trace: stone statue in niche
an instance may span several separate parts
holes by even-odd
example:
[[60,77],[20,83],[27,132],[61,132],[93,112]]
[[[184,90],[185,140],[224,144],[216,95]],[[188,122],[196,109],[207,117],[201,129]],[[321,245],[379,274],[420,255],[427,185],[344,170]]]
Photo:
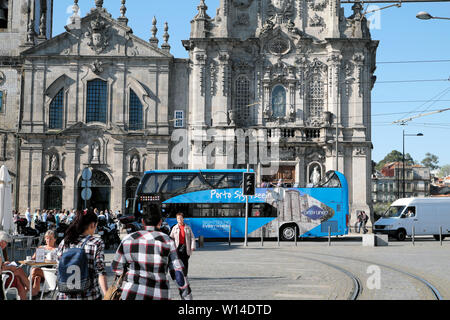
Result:
[[57,154],[56,156],[55,154],[51,156],[50,165],[50,170],[53,171],[58,171],[59,167],[59,164]]
[[320,183],[321,179],[321,174],[319,170],[319,166],[317,165],[315,165],[313,171],[310,176],[310,183],[311,183],[316,186],[317,185]]
[[295,120],[296,114],[296,110],[294,105],[290,105],[289,112],[289,117],[291,120]]
[[139,172],[139,158],[138,156],[134,156],[132,159],[131,164],[131,171],[134,172]]
[[92,162],[96,162],[99,163],[100,161],[100,145],[98,141],[95,141],[92,147]]

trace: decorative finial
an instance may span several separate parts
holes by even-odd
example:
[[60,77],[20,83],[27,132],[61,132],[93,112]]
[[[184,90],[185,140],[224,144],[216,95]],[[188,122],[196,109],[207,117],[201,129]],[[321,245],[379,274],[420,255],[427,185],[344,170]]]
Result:
[[157,46],[159,42],[158,38],[156,37],[157,33],[158,30],[156,26],[157,22],[156,16],[155,18],[154,16],[152,22],[153,26],[151,30],[152,34],[152,38],[150,39],[150,43],[155,44]]
[[101,0],[95,0],[95,4],[97,9],[101,9],[103,6],[103,2],[105,1]]
[[169,45],[168,41],[170,37],[168,31],[169,29],[168,24],[169,23],[165,22],[164,29],[164,36],[163,34],[164,43],[161,47],[163,50],[170,51],[171,46]]
[[118,21],[123,24],[126,25],[127,25],[129,20],[128,19],[125,15],[127,10],[126,5],[126,0],[123,0],[121,1],[122,5],[120,9],[122,16],[118,18]]
[[122,15],[123,18],[125,18],[125,16],[127,9],[125,3],[126,5],[126,0],[122,0],[121,2],[122,6],[121,5],[120,11]]
[[194,20],[206,19],[210,19],[206,12],[208,8],[205,2],[205,0],[200,0],[200,3],[198,7],[197,6],[198,12],[198,13]]

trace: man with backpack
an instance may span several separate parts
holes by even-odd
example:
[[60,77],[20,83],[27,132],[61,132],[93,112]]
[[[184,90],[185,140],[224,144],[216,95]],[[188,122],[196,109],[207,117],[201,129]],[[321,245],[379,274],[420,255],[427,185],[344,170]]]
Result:
[[192,300],[191,290],[188,281],[183,272],[183,266],[177,254],[177,249],[173,240],[166,234],[160,231],[162,223],[161,215],[158,211],[147,208],[143,214],[142,219],[144,230],[133,233],[124,238],[119,247],[112,263],[112,270],[119,276],[125,273],[125,275],[122,286],[122,300],[169,300],[169,280],[167,276],[167,271],[169,271],[173,280],[175,280],[179,290],[180,297],[184,300]]

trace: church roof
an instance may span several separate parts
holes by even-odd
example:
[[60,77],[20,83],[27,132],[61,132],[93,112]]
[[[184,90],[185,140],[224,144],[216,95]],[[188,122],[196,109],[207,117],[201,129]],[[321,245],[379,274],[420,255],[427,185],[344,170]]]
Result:
[[[100,56],[104,57],[123,56],[128,56],[148,58],[148,57],[157,58],[173,59],[173,55],[166,50],[158,48],[157,45],[150,43],[134,35],[132,29],[126,25],[113,18],[103,7],[102,10],[94,9],[84,17],[73,24],[65,26],[67,31],[52,38],[23,51],[20,55],[29,57],[38,56]],[[77,45],[81,42],[80,46]]]

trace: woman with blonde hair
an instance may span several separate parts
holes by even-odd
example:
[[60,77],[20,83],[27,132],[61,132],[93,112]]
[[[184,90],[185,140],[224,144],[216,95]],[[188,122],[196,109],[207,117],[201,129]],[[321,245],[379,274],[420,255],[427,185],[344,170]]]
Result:
[[[46,245],[39,247],[45,250],[45,256],[47,260],[56,261],[56,248],[57,250],[56,241],[56,233],[52,230],[48,230],[45,235],[45,239]],[[40,284],[45,280],[43,271],[39,268],[34,268],[31,273],[32,283],[32,296],[38,295],[40,288]],[[33,261],[36,257],[36,254],[33,255]]]

